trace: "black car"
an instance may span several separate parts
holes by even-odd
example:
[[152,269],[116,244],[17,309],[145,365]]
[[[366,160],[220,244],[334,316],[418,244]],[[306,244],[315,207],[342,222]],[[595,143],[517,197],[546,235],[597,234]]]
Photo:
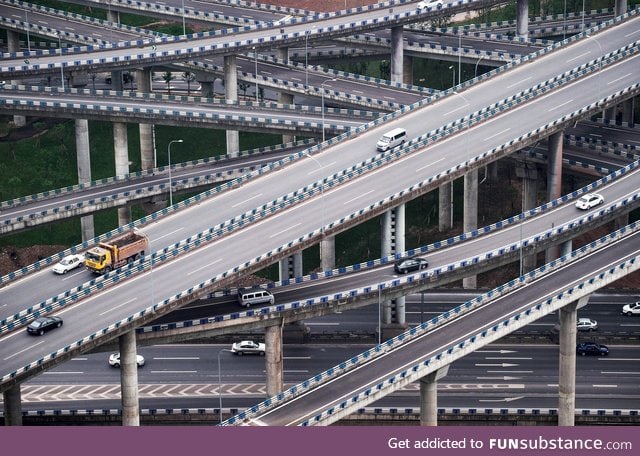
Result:
[[402,274],[428,268],[428,262],[424,258],[414,257],[405,257],[397,260],[394,264],[394,269],[397,273]]
[[27,332],[31,334],[43,335],[48,330],[61,327],[64,321],[59,317],[55,316],[48,316],[46,317],[40,317],[31,322],[27,327]]
[[609,351],[608,347],[606,345],[600,344],[593,342],[583,342],[577,344],[577,354],[584,356],[586,355],[603,356],[608,355]]

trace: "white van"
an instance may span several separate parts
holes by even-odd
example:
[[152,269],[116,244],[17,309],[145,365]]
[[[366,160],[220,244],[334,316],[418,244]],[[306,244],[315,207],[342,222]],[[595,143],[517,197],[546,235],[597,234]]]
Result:
[[401,128],[397,128],[384,134],[381,139],[377,143],[377,150],[382,151],[386,151],[397,146],[402,144],[406,141],[407,133],[405,129]]
[[274,296],[270,293],[264,289],[257,287],[252,288],[242,288],[238,289],[238,300],[240,305],[248,308],[252,305],[261,304],[274,304]]

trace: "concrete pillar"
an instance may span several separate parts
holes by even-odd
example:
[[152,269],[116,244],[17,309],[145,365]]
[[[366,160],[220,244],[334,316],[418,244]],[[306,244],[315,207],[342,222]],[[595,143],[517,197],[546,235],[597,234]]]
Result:
[[452,189],[453,181],[449,182],[450,183],[442,184],[439,188],[439,231],[444,232],[453,228],[453,208]]
[[[563,148],[563,130],[548,137],[548,151],[547,182],[547,200],[550,201],[556,199],[562,195],[562,170]],[[548,247],[545,252],[545,262],[551,261],[559,257],[559,246]]]
[[396,26],[391,29],[391,71],[391,81],[397,83],[403,83],[403,27],[401,26]]
[[[89,140],[88,119],[75,119],[75,126],[76,147],[77,163],[78,182],[82,184],[91,182],[91,174],[90,151]],[[85,241],[95,238],[95,234],[93,214],[81,217],[81,222],[82,240]]]
[[21,388],[21,384],[17,384],[8,389],[3,392],[4,414],[4,426],[22,426]]
[[[236,56],[234,55],[224,56],[224,75],[225,97],[227,103],[232,103],[238,101],[238,88],[237,75]],[[226,130],[227,154],[230,156],[239,156],[239,132],[236,130]]]
[[403,60],[403,83],[413,85],[413,57],[404,55]]
[[[113,124],[114,141],[115,163],[115,168],[116,176],[121,176],[129,173],[129,165],[127,133],[127,123],[115,122]],[[131,212],[130,207],[124,207],[118,208],[118,221],[120,227],[131,222]]]
[[516,36],[519,38],[528,39],[528,8],[529,10],[528,0],[517,0],[517,7],[516,30]]
[[107,21],[111,22],[117,25],[118,24],[120,23],[119,14],[119,12],[111,9],[110,7],[107,12]]
[[[381,220],[382,225],[381,242],[381,256],[388,256],[405,251],[405,205],[404,204],[384,213]],[[405,297],[404,296],[391,300],[385,300],[383,304],[382,321],[387,327],[387,331],[397,332],[406,327],[405,306]]]
[[560,256],[565,256],[570,254],[572,250],[572,240],[568,240],[561,243],[560,246],[559,252]]
[[635,111],[634,102],[635,99],[633,97],[626,100],[622,103],[622,122],[626,122],[629,126],[634,127],[634,109]]
[[276,326],[267,326],[265,329],[265,340],[266,352],[265,356],[266,384],[267,397],[273,396],[283,390],[283,379],[282,326],[278,325]]
[[627,0],[616,0],[615,3],[615,16],[619,16],[627,12]]
[[[10,53],[15,52],[20,52],[19,33],[11,30],[7,30],[7,40],[8,50]],[[22,127],[26,125],[26,116],[20,115],[13,115],[13,122],[16,127]],[[19,80],[11,80],[11,85],[17,85],[22,82]]]
[[608,108],[603,111],[603,120],[608,122],[615,123],[616,119],[617,111],[617,106],[613,106]]
[[437,381],[447,375],[449,366],[448,365],[440,369],[425,376],[420,379],[420,426],[437,426],[438,413],[437,402]]
[[[295,95],[283,92],[278,92],[278,103],[289,105],[294,105],[294,96]],[[293,143],[296,139],[295,135],[289,134],[282,134],[282,142],[286,144],[287,143]]]
[[137,364],[136,360],[137,354],[135,330],[132,330],[119,337],[121,388],[122,414],[122,426],[139,426],[140,422],[139,415],[139,404],[138,385]]
[[[143,170],[155,168],[156,167],[154,150],[155,150],[153,131],[153,124],[143,124],[139,124],[140,143],[141,167]],[[141,93],[151,93],[151,68],[150,68],[136,70],[136,75],[137,91]]]
[[302,252],[297,252],[292,255],[284,259],[279,261],[279,275],[280,281],[290,278],[299,277],[303,276],[303,263]]
[[[464,179],[464,190],[463,213],[463,232],[468,232],[477,229],[478,219],[478,173],[477,168],[465,174]],[[475,275],[463,278],[463,288],[477,288],[477,277]]]
[[111,72],[111,90],[118,91],[123,91],[123,82],[122,71],[117,71],[117,70]]
[[[525,212],[536,207],[537,205],[537,168],[535,164],[527,162],[525,162],[516,166],[516,175],[521,178],[523,182],[522,197],[522,212]],[[526,273],[536,268],[536,254],[522,256],[521,272]]]
[[492,162],[487,165],[488,177],[488,179],[492,182],[498,182],[498,160]]
[[320,263],[322,271],[334,269],[336,265],[335,244],[335,236],[326,236],[320,243]]
[[619,217],[614,220],[614,224],[615,230],[617,230],[629,224],[629,213],[627,213]]
[[559,346],[559,381],[558,426],[574,426],[575,398],[576,357],[577,315],[577,307],[578,303],[574,302],[560,309],[559,315],[560,323]]
[[[395,240],[395,252],[397,253],[406,251],[405,238],[406,229],[405,228],[405,204],[402,204],[394,209],[394,218],[395,224],[394,228]],[[406,327],[406,296],[396,297],[394,304],[395,308],[395,317],[393,322],[401,327]]]

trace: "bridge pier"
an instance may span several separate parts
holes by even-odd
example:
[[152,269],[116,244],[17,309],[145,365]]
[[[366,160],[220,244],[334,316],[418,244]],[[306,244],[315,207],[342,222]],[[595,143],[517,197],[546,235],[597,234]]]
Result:
[[[536,164],[525,161],[516,165],[516,175],[522,179],[523,186],[522,189],[522,212],[524,212],[534,208],[537,206],[537,178],[538,176]],[[524,273],[528,272],[536,268],[536,262],[537,254],[533,253],[522,257],[521,271]]]
[[17,384],[3,392],[4,414],[4,426],[22,426],[23,422],[22,421],[21,394],[21,384]]
[[448,374],[449,365],[439,369],[425,376],[420,379],[420,426],[437,426],[438,422],[437,391],[437,382]]
[[[19,33],[11,30],[7,30],[7,44],[9,53],[16,52],[20,52]],[[13,123],[15,127],[22,127],[26,125],[26,116],[20,115],[13,115]],[[11,80],[11,84],[14,85],[20,84],[23,81],[17,80]]]
[[616,0],[615,3],[615,16],[619,16],[627,12],[627,0]]
[[279,279],[280,281],[291,278],[300,277],[303,275],[303,262],[302,251],[296,252],[290,256],[284,259],[279,261]]
[[401,26],[391,27],[391,63],[390,67],[391,75],[391,81],[397,83],[402,83],[403,81],[404,53],[403,55],[403,27]]
[[[154,136],[153,131],[154,125],[139,123],[141,167],[144,170],[151,169],[157,167],[155,153]],[[136,71],[137,91],[141,93],[151,93],[151,68],[144,68]]]
[[323,238],[320,242],[320,265],[322,271],[331,270],[336,267],[335,244],[335,236],[328,236]]
[[516,35],[519,38],[526,40],[528,39],[528,13],[529,9],[528,0],[517,0]]
[[[464,195],[463,226],[463,232],[466,233],[471,231],[477,229],[478,217],[478,173],[477,168],[468,172],[464,176]],[[472,289],[477,288],[477,275],[463,278],[463,288]]]
[[635,123],[634,120],[634,112],[635,108],[634,104],[635,100],[634,97],[625,100],[622,104],[622,122],[626,122],[630,127],[633,127]]
[[[115,172],[116,176],[123,176],[129,173],[128,139],[127,128],[127,123],[115,122],[113,124],[114,143],[115,163]],[[131,211],[130,207],[127,206],[118,208],[118,226],[122,226],[131,222]]]
[[498,182],[498,160],[495,161],[491,162],[487,165],[487,167],[488,179],[492,182]]
[[451,230],[453,227],[453,181],[443,184],[439,188],[439,206],[438,204],[439,212],[438,214],[439,218],[439,232],[445,232]]
[[132,330],[119,337],[121,388],[122,414],[122,426],[139,426],[140,422],[139,409],[138,381],[137,368],[137,354],[135,330]]
[[115,25],[119,24],[120,22],[119,16],[119,12],[110,8],[109,8],[107,12],[107,21],[111,22]]
[[[75,119],[75,126],[76,151],[77,161],[78,183],[83,184],[91,182],[91,173],[90,152],[88,123],[88,119]],[[87,215],[80,218],[81,224],[82,240],[85,241],[95,238],[94,219],[93,215]]]
[[[381,238],[381,257],[389,257],[405,251],[405,205],[403,204],[383,213],[381,220],[382,227]],[[385,300],[382,304],[382,316],[381,341],[395,336],[407,329],[405,306],[406,298],[403,296],[392,300]]]
[[265,327],[265,351],[266,389],[268,398],[273,396],[283,390],[283,342],[282,323],[277,325]]
[[[238,89],[237,74],[236,55],[229,55],[224,57],[224,82],[226,103],[233,103],[238,101]],[[226,130],[227,155],[234,157],[239,156],[239,132],[236,130]]]
[[[551,201],[559,198],[562,194],[562,171],[563,149],[563,140],[564,132],[560,131],[549,136],[548,141],[548,150],[547,181],[547,201]],[[559,257],[559,245],[548,247],[545,252],[545,262],[548,262]]]

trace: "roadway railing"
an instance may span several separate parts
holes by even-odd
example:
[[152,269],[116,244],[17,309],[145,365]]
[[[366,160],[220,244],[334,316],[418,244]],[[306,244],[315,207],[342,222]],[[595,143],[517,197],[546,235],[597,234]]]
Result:
[[[507,294],[566,265],[626,236],[640,230],[640,223],[634,223],[599,239],[541,267],[473,299],[442,314],[337,365],[266,400],[223,422],[222,425],[235,425],[244,423],[265,412],[351,370],[384,355],[407,342],[422,336],[435,328]],[[302,422],[303,426],[316,424],[331,416],[337,416],[341,411],[386,388],[393,388],[410,382],[432,371],[449,364],[462,355],[473,351],[476,347],[485,345],[567,304],[567,300],[573,301],[619,278],[640,268],[640,259],[635,257],[578,284],[560,291],[555,295],[464,340],[423,361],[386,378],[375,385],[355,394],[335,407],[331,407]]]

